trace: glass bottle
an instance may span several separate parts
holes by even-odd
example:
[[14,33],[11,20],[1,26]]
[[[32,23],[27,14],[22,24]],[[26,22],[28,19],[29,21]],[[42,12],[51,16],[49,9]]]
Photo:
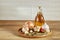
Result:
[[41,27],[45,22],[42,12],[40,5],[38,8],[39,8],[39,9],[35,18],[35,26],[37,26]]

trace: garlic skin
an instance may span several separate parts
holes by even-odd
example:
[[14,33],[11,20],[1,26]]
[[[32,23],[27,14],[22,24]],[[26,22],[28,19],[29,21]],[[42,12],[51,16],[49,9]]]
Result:
[[45,32],[50,32],[49,25],[48,27],[47,23],[46,23],[41,27],[47,31]]

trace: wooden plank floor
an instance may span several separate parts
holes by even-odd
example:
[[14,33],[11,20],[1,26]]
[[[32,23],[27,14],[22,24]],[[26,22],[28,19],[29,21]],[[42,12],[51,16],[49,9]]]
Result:
[[42,38],[24,38],[19,36],[18,31],[19,28],[22,27],[22,23],[23,25],[25,21],[0,21],[0,40],[60,40],[60,21],[47,21],[47,23],[50,27],[50,28],[52,31],[52,35],[48,37]]

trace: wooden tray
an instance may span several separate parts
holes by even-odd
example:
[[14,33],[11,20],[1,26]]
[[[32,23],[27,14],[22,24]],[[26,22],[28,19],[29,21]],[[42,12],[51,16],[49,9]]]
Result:
[[49,36],[53,33],[52,32],[46,33],[48,34],[39,35],[33,36],[29,36],[25,34],[24,35],[22,31],[21,33],[21,29],[20,31],[21,28],[18,30],[19,36],[27,38],[40,38]]

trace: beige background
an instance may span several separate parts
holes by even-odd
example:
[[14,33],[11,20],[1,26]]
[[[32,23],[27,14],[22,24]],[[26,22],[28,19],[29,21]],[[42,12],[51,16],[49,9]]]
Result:
[[46,20],[60,20],[60,0],[0,0],[0,20],[31,20],[29,19],[33,20],[36,14],[38,5],[41,5],[43,10],[43,14]]

